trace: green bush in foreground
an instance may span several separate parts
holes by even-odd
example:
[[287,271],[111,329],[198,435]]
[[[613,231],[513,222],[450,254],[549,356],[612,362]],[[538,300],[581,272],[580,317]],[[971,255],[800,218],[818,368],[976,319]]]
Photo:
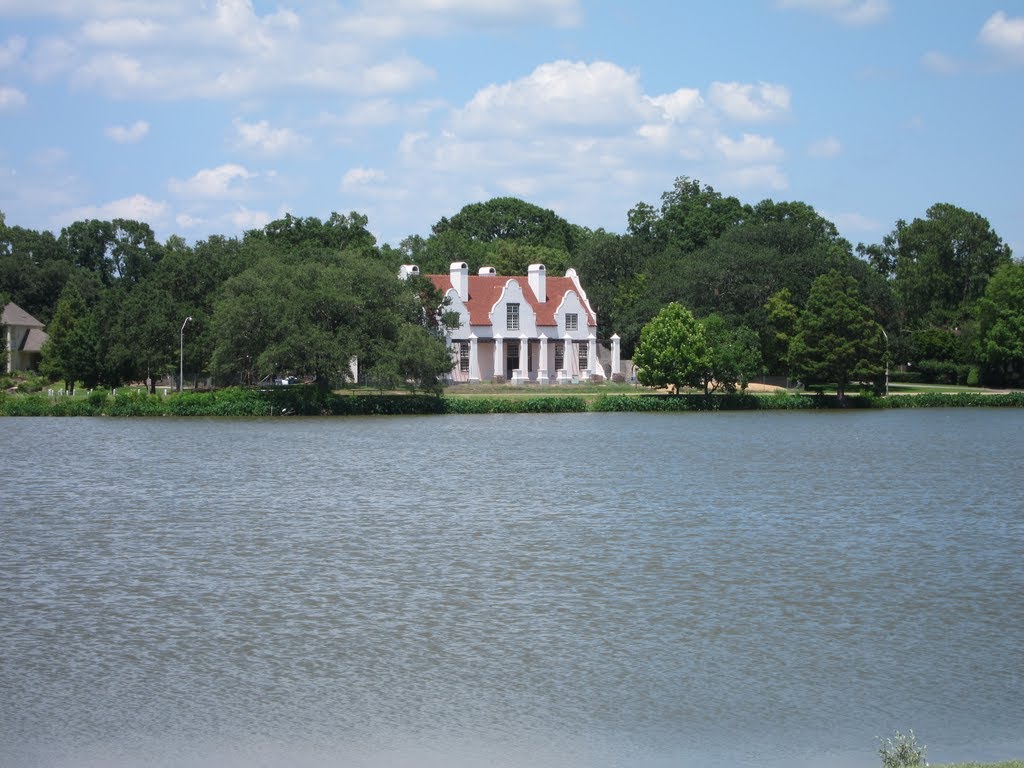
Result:
[[893,736],[885,739],[880,739],[881,743],[879,750],[883,768],[912,768],[916,766],[927,765],[925,758],[926,746],[918,745],[912,729],[906,735],[896,730]]

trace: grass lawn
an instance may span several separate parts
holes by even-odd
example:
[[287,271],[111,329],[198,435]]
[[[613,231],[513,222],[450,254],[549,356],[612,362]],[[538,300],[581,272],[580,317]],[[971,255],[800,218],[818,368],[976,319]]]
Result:
[[625,395],[636,394],[649,394],[655,391],[649,388],[622,383],[609,382],[601,384],[585,383],[573,384],[531,385],[493,384],[489,383],[471,384],[458,384],[445,387],[444,392],[445,397],[506,397],[573,396],[595,396],[605,394]]

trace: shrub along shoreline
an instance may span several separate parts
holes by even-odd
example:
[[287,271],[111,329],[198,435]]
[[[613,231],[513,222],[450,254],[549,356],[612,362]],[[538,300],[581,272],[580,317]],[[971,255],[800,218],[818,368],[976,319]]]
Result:
[[509,397],[412,394],[322,393],[310,387],[290,387],[267,390],[231,388],[207,392],[187,392],[161,396],[131,390],[113,395],[97,390],[82,398],[0,394],[0,416],[205,416],[238,417],[312,415],[409,415],[602,412],[684,412],[965,407],[1024,407],[1024,392],[993,394],[967,393],[923,393],[911,395],[891,395],[885,398],[864,395],[848,396],[842,401],[831,395],[778,393],[770,395],[738,394],[681,394],[608,394],[586,395],[560,394]]

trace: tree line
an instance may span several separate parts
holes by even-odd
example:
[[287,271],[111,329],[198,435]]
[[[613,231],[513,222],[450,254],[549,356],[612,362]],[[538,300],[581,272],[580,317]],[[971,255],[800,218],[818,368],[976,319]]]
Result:
[[665,309],[676,304],[700,324],[707,348],[717,355],[716,366],[704,365],[703,388],[758,372],[834,381],[837,373],[821,357],[834,343],[827,328],[857,327],[862,339],[853,373],[863,378],[887,362],[922,380],[1007,386],[1024,384],[1024,267],[981,215],[941,202],[910,222],[899,220],[880,243],[851,245],[829,221],[804,202],[743,203],[693,179],[681,176],[656,206],[641,202],[628,212],[624,234],[584,228],[525,201],[506,196],[468,205],[435,223],[426,237],[412,234],[395,247],[377,244],[361,214],[333,214],[326,220],[288,216],[238,237],[212,236],[191,245],[177,235],[158,243],[149,224],[126,219],[77,221],[56,234],[9,225],[0,213],[0,299],[14,301],[46,324],[51,338],[42,358],[45,374],[94,386],[158,378],[177,371],[180,341],[187,374],[221,384],[254,383],[285,373],[307,377],[326,389],[343,384],[351,357],[358,357],[367,379],[386,387],[407,381],[433,388],[451,363],[437,309],[441,298],[427,280],[398,281],[399,265],[417,263],[423,273],[446,273],[452,261],[495,267],[499,274],[524,274],[529,263],[544,263],[552,273],[575,267],[598,315],[600,336],[619,333],[627,359],[638,351],[642,330]]

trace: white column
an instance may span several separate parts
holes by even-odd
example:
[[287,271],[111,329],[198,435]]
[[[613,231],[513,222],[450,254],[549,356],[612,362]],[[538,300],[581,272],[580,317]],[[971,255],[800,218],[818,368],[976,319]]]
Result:
[[495,335],[494,340],[494,370],[492,378],[498,376],[504,377],[505,373],[505,363],[503,342],[503,338],[499,335]]
[[574,361],[574,348],[571,338],[567,337],[563,339],[563,368],[558,371],[558,382],[563,383],[571,382],[572,372],[575,368]]
[[594,334],[588,335],[588,367],[586,373],[588,379],[594,375],[604,375],[601,367],[597,358],[597,340]]
[[478,338],[475,334],[471,333],[469,337],[469,368],[468,377],[470,383],[480,383],[480,365],[478,357],[479,351]]
[[621,374],[621,355],[620,338],[618,334],[613,334],[611,338],[612,343],[611,356],[611,375],[613,378]]
[[520,337],[519,348],[519,367],[515,374],[519,381],[521,383],[529,380],[528,337],[523,333]]
[[539,356],[537,376],[538,376],[538,383],[544,384],[548,383],[548,376],[547,365],[548,359],[547,342],[548,340],[546,335],[542,333],[539,337]]

